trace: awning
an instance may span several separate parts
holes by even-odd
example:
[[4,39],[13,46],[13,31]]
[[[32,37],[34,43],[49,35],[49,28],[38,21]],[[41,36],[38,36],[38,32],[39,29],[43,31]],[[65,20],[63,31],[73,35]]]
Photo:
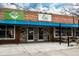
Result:
[[74,27],[77,28],[75,27],[79,27],[79,24],[67,24],[61,23],[61,27],[68,27],[68,28],[72,27],[70,28]]
[[23,25],[32,26],[40,26],[53,27],[60,27],[60,23],[61,25],[61,27],[78,27],[78,24],[67,24],[61,23],[49,22],[45,22],[37,21],[39,22],[32,21],[28,21],[16,20],[0,20],[0,24],[12,25],[16,25],[23,26],[21,25],[25,26]]

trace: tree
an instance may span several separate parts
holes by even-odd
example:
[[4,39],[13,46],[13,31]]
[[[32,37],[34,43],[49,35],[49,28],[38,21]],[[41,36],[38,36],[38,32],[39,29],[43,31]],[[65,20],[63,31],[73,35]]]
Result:
[[[63,7],[64,11],[70,13],[72,16],[73,17],[73,24],[75,24],[75,22],[74,22],[74,17],[79,17],[79,3],[74,4],[72,8],[66,9],[65,7]],[[75,35],[74,34],[75,32],[74,31],[75,31],[75,28],[73,27],[73,39],[75,40],[75,39],[77,39],[77,38],[75,38]],[[77,43],[79,42],[79,40],[76,40]],[[69,45],[69,39],[68,39],[68,45]],[[79,20],[78,20],[78,24],[79,24]],[[78,25],[79,26],[79,25]],[[69,37],[68,38],[69,38]]]
[[70,15],[79,17],[79,3],[75,3],[77,4],[73,4],[72,8],[67,8],[63,7],[63,8],[66,14],[68,12]]

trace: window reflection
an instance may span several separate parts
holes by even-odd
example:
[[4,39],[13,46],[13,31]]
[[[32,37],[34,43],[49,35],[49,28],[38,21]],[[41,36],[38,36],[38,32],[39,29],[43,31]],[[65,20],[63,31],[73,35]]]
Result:
[[79,28],[77,28],[76,31],[76,36],[79,36]]
[[7,26],[7,38],[14,38],[14,26]]
[[33,40],[33,35],[34,31],[33,33],[33,29],[34,28],[30,27],[28,29],[28,38],[29,40]]
[[15,35],[14,33],[15,29],[14,31],[14,26],[10,26],[0,25],[0,38],[14,38],[14,34]]
[[43,28],[39,28],[39,39],[43,39]]
[[[61,36],[72,36],[72,33],[71,28],[61,28]],[[56,28],[55,33],[56,36],[59,36],[60,32],[60,28]]]
[[0,38],[5,38],[5,29],[6,27],[2,25],[0,25]]

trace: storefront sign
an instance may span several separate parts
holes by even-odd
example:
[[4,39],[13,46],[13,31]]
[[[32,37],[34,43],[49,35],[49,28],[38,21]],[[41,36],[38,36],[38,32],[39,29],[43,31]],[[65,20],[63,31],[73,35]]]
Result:
[[47,14],[38,14],[38,20],[41,21],[51,21],[51,15]]
[[10,17],[14,19],[17,19],[19,15],[18,14],[16,11],[11,11],[13,12],[9,13]]
[[13,20],[11,19],[16,20],[24,20],[24,12],[19,10],[18,11],[16,10],[5,10],[4,13],[4,18],[7,20]]

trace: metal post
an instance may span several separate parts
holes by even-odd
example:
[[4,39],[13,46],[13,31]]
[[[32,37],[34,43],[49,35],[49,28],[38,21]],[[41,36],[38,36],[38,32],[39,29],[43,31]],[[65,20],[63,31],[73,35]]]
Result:
[[69,42],[70,44],[69,39],[69,35],[68,38],[68,46],[70,45]]
[[60,43],[61,46],[61,22],[59,25],[59,33],[60,39],[59,37],[60,41],[59,43]]
[[78,21],[78,31],[79,29],[79,19]]
[[[79,38],[77,38],[77,42],[75,43],[79,44]],[[78,21],[78,31],[79,29],[79,19]]]
[[[75,36],[74,37],[74,32],[75,30],[73,26],[73,41]],[[74,23],[74,15],[73,17],[73,25]]]

